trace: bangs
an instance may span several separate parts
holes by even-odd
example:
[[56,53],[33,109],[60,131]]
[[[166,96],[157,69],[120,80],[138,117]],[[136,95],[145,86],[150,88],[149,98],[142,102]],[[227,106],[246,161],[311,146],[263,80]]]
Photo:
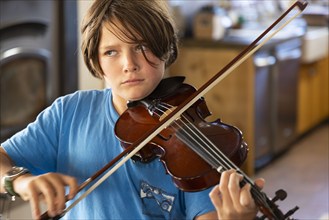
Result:
[[115,4],[118,2],[114,2],[105,14],[103,21],[103,25],[107,25],[106,28],[119,39],[126,43],[143,45],[148,47],[155,56],[162,60],[166,60],[171,50],[174,32],[171,25],[164,18],[155,12],[160,9],[156,8],[157,4],[149,4],[148,0],[146,1],[142,1],[138,2],[145,7],[134,7],[135,2],[125,1],[124,4]]
[[[130,44],[143,45],[149,47],[150,47],[147,42],[148,41],[143,40],[143,37],[138,34],[136,30],[137,29],[132,28],[132,26],[119,21],[118,19],[111,19],[107,21],[109,22],[103,22],[103,26],[110,32],[120,40],[123,42]],[[150,61],[146,55],[144,50],[142,50],[142,53],[147,62],[152,66],[155,67],[156,65],[155,63]],[[164,60],[162,59],[164,58],[156,56],[161,60]],[[152,49],[153,48],[150,48],[153,54],[155,54]]]
[[131,25],[121,22],[117,19],[110,19],[104,22],[103,21],[103,26],[110,32],[123,42],[130,44],[141,44],[146,42],[143,42],[143,38],[139,35],[135,29],[131,27]]

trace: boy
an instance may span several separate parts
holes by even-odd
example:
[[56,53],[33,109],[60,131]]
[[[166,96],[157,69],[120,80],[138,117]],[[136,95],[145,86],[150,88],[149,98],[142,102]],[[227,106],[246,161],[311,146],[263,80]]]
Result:
[[[81,91],[60,98],[38,116],[35,122],[2,144],[1,151],[1,171],[2,177],[14,165],[22,167],[17,177],[11,179],[12,187],[5,186],[9,193],[19,195],[30,202],[33,215],[36,219],[40,217],[40,202],[45,201],[50,216],[61,214],[65,207],[65,195],[67,187],[68,199],[72,199],[77,193],[80,184],[116,156],[123,151],[114,133],[114,126],[117,119],[127,108],[127,101],[139,100],[149,95],[164,77],[165,68],[173,63],[177,56],[177,34],[163,1],[140,0],[136,1],[124,0],[98,0],[93,3],[85,18],[82,28],[82,51],[86,65],[94,76],[105,80],[110,89],[99,91]],[[193,193],[182,192],[175,187],[170,176],[166,174],[163,166],[157,159],[145,164],[129,160],[121,168],[63,217],[69,219],[219,219],[252,219],[256,213],[255,205],[250,195],[248,185],[240,190],[239,183],[241,177],[233,171],[223,173],[220,185],[210,193],[210,189]]]

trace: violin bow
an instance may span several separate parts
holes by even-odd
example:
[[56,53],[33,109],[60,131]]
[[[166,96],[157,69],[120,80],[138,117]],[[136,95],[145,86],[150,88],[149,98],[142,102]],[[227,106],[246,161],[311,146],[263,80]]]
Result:
[[[237,56],[215,75],[202,86],[194,93],[159,122],[159,124],[154,128],[145,133],[142,137],[127,148],[115,158],[89,178],[79,186],[79,192],[93,181],[99,177],[105,172],[107,172],[100,178],[62,212],[62,214],[52,218],[48,216],[46,211],[41,217],[42,220],[49,219],[59,219],[62,217],[95,189],[117,170],[127,161],[131,158],[161,132],[179,117],[198,100],[202,97],[211,89],[221,81],[246,60],[277,34],[280,31],[285,27],[293,20],[301,14],[308,4],[305,0],[297,0],[271,25]],[[298,13],[291,17],[281,26],[270,34],[268,33],[291,12],[296,6],[299,10]],[[266,39],[262,39],[267,35]],[[112,168],[108,170],[111,166]]]

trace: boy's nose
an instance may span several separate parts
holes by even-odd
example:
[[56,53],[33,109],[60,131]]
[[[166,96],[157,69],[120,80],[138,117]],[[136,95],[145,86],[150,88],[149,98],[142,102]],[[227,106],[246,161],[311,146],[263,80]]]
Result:
[[131,72],[136,72],[138,68],[137,67],[136,65],[128,65],[124,68],[124,72],[126,73]]
[[124,72],[126,73],[131,72],[135,72],[137,71],[139,67],[138,66],[137,60],[131,55],[127,55],[125,58],[124,65]]

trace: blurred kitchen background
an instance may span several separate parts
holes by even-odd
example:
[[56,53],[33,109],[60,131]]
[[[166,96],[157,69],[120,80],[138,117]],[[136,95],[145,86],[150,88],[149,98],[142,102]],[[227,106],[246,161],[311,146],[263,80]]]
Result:
[[[224,122],[236,126],[242,131],[250,149],[248,157],[243,168],[247,174],[253,177],[262,176],[266,178],[270,196],[274,196],[274,190],[280,188],[288,188],[288,203],[277,204],[291,206],[301,204],[300,211],[296,212],[295,219],[328,219],[328,138],[329,99],[328,46],[329,6],[328,0],[308,0],[309,5],[301,15],[295,19],[207,94],[206,101],[212,113],[209,120],[220,119]],[[105,88],[104,82],[94,78],[88,72],[81,58],[79,27],[84,14],[91,3],[89,0],[0,0],[0,82],[1,86],[0,137],[1,142],[23,128],[57,97],[79,90]],[[285,0],[166,0],[169,6],[179,30],[180,42],[179,60],[168,69],[167,76],[184,75],[187,82],[198,88],[220,70],[235,57],[284,12],[295,1]],[[6,195],[0,195],[0,219],[31,219],[28,205],[20,200],[13,202]],[[294,10],[288,17],[296,13]]]

